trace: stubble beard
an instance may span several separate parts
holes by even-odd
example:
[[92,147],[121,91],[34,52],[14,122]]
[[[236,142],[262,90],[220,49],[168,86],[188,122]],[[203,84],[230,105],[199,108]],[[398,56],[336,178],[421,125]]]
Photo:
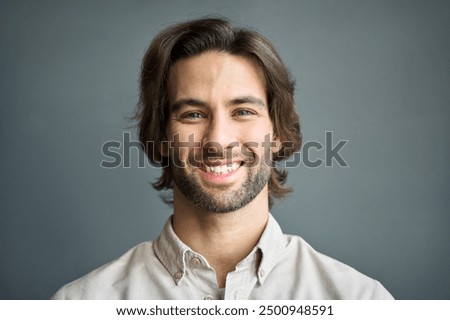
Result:
[[173,166],[172,170],[174,181],[177,187],[187,200],[190,201],[206,212],[215,213],[226,213],[238,210],[250,203],[262,191],[269,181],[271,174],[271,167],[267,165],[265,161],[261,161],[259,165],[254,167],[242,167],[238,170],[246,170],[247,174],[244,182],[238,186],[227,185],[206,187],[201,184],[198,177],[193,173],[188,173],[185,169]]

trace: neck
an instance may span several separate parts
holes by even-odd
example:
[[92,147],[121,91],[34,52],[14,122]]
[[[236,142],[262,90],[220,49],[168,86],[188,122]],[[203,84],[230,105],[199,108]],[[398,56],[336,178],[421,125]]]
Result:
[[205,212],[184,198],[184,197],[175,187],[174,192],[174,204],[173,227],[174,231],[180,239],[193,250],[205,257],[208,262],[215,270],[219,287],[224,287],[227,274],[235,269],[236,265],[250,253],[258,242],[268,220],[268,192],[266,187],[253,201],[246,206],[236,211],[225,213],[217,213]]

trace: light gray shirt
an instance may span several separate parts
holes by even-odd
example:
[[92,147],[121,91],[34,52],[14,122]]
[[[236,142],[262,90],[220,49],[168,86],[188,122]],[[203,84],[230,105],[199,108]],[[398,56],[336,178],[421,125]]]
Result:
[[142,243],[131,249],[121,257],[64,286],[51,299],[286,299],[392,299],[391,295],[379,282],[368,277],[348,266],[316,251],[300,237],[283,234],[276,220],[270,215],[267,225],[258,243],[251,253],[236,266],[235,270],[227,275],[225,289],[218,288],[215,272],[204,257],[189,248],[177,237],[172,228],[171,219],[167,221],[161,234],[157,240]]

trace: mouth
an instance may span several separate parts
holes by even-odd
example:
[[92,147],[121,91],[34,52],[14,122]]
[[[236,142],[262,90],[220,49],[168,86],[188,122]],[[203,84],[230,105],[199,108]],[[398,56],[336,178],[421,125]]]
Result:
[[210,165],[203,164],[202,168],[205,172],[214,174],[215,175],[226,175],[232,172],[237,170],[242,166],[243,162],[239,161],[240,162],[234,162],[222,165],[216,165],[208,164]]

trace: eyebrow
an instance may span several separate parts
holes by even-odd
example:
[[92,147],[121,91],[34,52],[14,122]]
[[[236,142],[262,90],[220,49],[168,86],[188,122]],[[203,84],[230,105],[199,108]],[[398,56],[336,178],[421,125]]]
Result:
[[[204,108],[208,107],[208,103],[198,99],[192,98],[184,98],[177,101],[170,106],[170,112],[176,112],[184,106],[191,106]],[[263,100],[257,97],[250,95],[245,96],[237,97],[227,103],[227,106],[235,106],[245,104],[252,104],[259,107],[263,108],[267,107]]]
[[173,104],[169,108],[171,112],[176,112],[182,108],[184,106],[190,106],[206,108],[209,105],[205,102],[197,99],[191,98],[184,98],[177,101]]
[[226,105],[234,106],[244,104],[252,104],[262,108],[266,107],[266,105],[263,100],[257,97],[251,95],[247,95],[247,96],[238,97],[234,99],[233,99]]

